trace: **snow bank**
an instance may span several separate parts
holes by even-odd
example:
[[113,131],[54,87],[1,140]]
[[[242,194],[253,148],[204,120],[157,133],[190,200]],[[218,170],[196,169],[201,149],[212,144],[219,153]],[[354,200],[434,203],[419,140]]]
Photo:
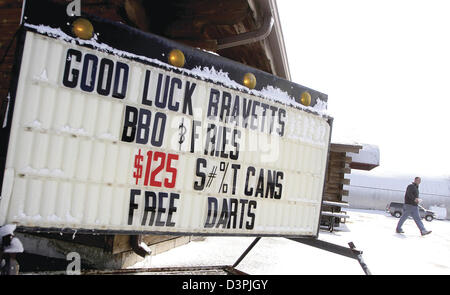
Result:
[[447,217],[447,209],[445,207],[437,206],[430,206],[430,208],[429,209],[435,212],[437,216],[437,219],[446,219]]

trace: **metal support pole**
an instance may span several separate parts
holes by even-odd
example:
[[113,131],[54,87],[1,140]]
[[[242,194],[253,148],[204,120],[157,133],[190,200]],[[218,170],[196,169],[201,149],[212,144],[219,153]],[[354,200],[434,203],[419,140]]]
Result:
[[[361,266],[366,275],[371,275],[371,273],[364,261],[361,254],[362,254],[362,251],[358,251],[356,250],[358,252],[355,252],[356,258]],[[355,249],[355,246],[353,242],[349,242],[348,244],[350,248],[353,252]]]
[[245,257],[251,250],[261,238],[262,237],[257,237],[249,246],[244,252],[233,265],[232,267],[235,268]]
[[350,248],[345,247],[327,242],[323,241],[313,238],[288,238],[291,240],[298,242],[317,248],[334,253],[340,255],[357,260],[360,264],[363,270],[366,275],[371,275],[370,271],[365,263],[362,258],[362,251],[355,249],[353,242],[348,243]]

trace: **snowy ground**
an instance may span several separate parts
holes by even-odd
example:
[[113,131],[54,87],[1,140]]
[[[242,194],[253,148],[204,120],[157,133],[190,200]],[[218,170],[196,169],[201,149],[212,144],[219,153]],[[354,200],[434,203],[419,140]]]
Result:
[[[434,220],[430,222],[424,221],[426,228],[433,231],[430,235],[422,237],[413,220],[406,221],[403,227],[405,234],[395,234],[395,227],[398,220],[385,212],[377,211],[348,209],[347,212],[350,217],[345,224],[332,233],[321,229],[319,239],[347,247],[347,243],[353,241],[357,249],[363,251],[363,258],[372,274],[378,275],[397,274],[413,274],[446,275],[450,274],[450,220]],[[348,258],[282,238],[262,238],[258,243],[239,265],[237,269],[250,274],[265,275],[300,275],[304,274],[321,275],[345,274],[350,275],[360,275],[364,273],[357,260]],[[209,237],[202,241],[196,241],[155,256],[132,267],[161,267],[215,265],[232,265],[254,239],[250,237]]]

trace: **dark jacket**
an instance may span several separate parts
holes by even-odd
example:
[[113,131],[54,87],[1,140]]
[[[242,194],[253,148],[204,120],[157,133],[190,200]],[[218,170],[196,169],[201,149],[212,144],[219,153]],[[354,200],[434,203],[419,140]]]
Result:
[[407,204],[416,206],[418,205],[415,201],[416,198],[419,198],[419,194],[418,185],[414,183],[413,183],[409,185],[408,184],[405,195],[405,204]]

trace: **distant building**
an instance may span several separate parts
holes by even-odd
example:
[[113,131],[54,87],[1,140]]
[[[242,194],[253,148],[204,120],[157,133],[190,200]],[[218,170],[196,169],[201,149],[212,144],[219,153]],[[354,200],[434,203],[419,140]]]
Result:
[[[351,180],[350,185],[345,187],[349,192],[347,197],[350,208],[384,210],[390,202],[403,202],[406,188],[413,180],[416,175],[404,176],[406,175],[391,175],[387,176],[373,175],[361,172],[356,172],[350,175]],[[450,217],[448,213],[450,209],[450,178],[429,177],[423,176],[419,189],[422,201],[421,205],[426,208],[436,211],[438,218],[449,219]]]

